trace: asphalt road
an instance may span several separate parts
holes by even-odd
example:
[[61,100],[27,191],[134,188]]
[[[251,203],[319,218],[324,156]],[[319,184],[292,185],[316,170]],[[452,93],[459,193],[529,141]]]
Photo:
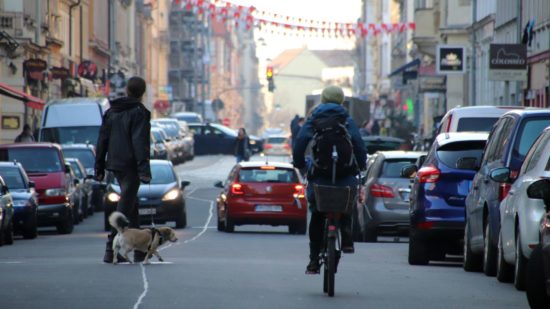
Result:
[[525,293],[516,291],[511,284],[503,284],[480,273],[466,273],[456,261],[414,267],[407,264],[407,239],[382,238],[381,242],[373,244],[357,243],[355,255],[343,255],[336,278],[336,295],[332,299],[322,293],[322,276],[304,276],[308,253],[308,236],[286,234],[287,227],[252,226],[236,227],[236,233],[230,234],[217,231],[214,199],[219,189],[212,187],[215,181],[224,179],[234,163],[233,157],[206,156],[176,167],[181,178],[193,182],[187,191],[188,227],[178,231],[179,242],[163,248],[160,252],[166,262],[147,265],[137,264],[108,265],[101,262],[107,234],[102,231],[103,213],[97,213],[76,227],[71,235],[57,235],[53,229],[42,229],[38,238],[33,240],[17,239],[14,245],[0,247],[0,308],[298,308],[528,308]]

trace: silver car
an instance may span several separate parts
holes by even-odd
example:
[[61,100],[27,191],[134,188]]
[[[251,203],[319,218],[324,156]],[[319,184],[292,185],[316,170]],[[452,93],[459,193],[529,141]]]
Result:
[[516,288],[522,289],[525,281],[527,260],[528,260],[534,247],[539,244],[539,228],[546,210],[542,199],[532,199],[527,196],[527,188],[534,182],[542,177],[550,177],[550,127],[545,129],[534,143],[527,154],[516,179],[511,185],[510,169],[506,167],[497,168],[491,171],[490,177],[494,180],[501,183],[500,188],[505,191],[510,190],[500,204],[500,231],[497,258],[497,280],[505,282],[514,281]]
[[424,152],[396,151],[381,151],[369,157],[365,183],[361,190],[361,194],[364,198],[365,203],[358,203],[358,206],[354,212],[354,228],[355,240],[359,241],[376,242],[379,234],[407,234],[409,226],[409,207],[410,179],[401,177],[401,171],[403,167],[415,163],[419,157],[425,154]]

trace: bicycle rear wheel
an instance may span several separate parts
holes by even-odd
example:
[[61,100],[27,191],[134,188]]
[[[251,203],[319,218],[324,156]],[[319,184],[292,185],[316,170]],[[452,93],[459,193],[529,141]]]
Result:
[[324,269],[324,272],[326,291],[330,297],[334,296],[335,279],[336,261],[336,239],[333,237],[329,237],[328,241],[326,261],[326,265]]

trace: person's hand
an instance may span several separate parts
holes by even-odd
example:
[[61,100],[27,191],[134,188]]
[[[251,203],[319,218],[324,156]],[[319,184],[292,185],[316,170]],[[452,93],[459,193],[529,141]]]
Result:
[[95,169],[95,173],[94,178],[95,180],[100,182],[103,181],[103,180],[105,176],[105,171],[102,169]]
[[152,177],[143,175],[139,177],[141,182],[145,184],[149,184],[151,182],[151,178]]

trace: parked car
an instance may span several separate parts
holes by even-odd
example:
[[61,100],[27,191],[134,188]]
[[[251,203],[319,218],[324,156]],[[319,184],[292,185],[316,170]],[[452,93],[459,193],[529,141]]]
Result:
[[14,218],[13,200],[9,190],[4,180],[0,176],[0,246],[6,244],[10,245],[13,244]]
[[187,122],[189,124],[202,124],[203,122],[202,116],[197,113],[191,112],[180,112],[170,115],[171,118],[175,118],[178,120]]
[[185,160],[192,160],[194,157],[194,139],[193,134],[190,130],[188,125],[186,121],[178,121],[180,128],[180,135],[182,136],[184,145],[184,152]]
[[[86,175],[94,175],[95,173],[94,166],[95,168],[95,160],[96,154],[94,145],[89,144],[65,144],[61,146],[65,157],[77,158],[86,170]],[[99,211],[103,210],[103,204],[102,200],[106,189],[106,185],[105,181],[101,181],[101,182],[94,180],[92,176],[90,180],[92,189],[92,193],[90,202],[93,207],[95,211]]]
[[162,138],[157,139],[157,135],[152,132],[153,128],[151,129],[150,138],[150,159],[155,159],[168,160],[168,156],[166,147]]
[[93,215],[94,211],[94,207],[91,202],[92,197],[93,193],[93,174],[87,174],[86,170],[79,160],[76,158],[65,158],[66,162],[70,164],[72,172],[73,172],[78,182],[74,182],[79,192],[77,196],[78,201],[75,203],[75,207],[80,206],[83,218],[85,218],[89,215]]
[[305,198],[305,189],[298,171],[289,163],[242,162],[235,165],[230,172],[226,180],[217,182],[215,186],[223,189],[216,199],[217,207],[217,227],[219,231],[234,232],[235,225],[253,224],[276,225],[288,225],[289,234],[305,234],[307,226],[307,202]]
[[16,161],[21,163],[30,179],[36,184],[39,205],[38,210],[38,226],[55,226],[60,234],[70,234],[73,230],[73,206],[70,202],[69,196],[72,184],[69,180],[69,175],[70,169],[65,163],[63,154],[61,148],[58,144],[46,143],[29,143],[23,144],[6,144],[0,145],[0,161]]
[[10,193],[13,201],[13,225],[14,233],[22,235],[26,239],[32,239],[37,237],[37,215],[38,204],[34,182],[30,181],[21,164],[17,162],[0,162],[0,176],[8,187]]
[[464,202],[481,159],[482,153],[488,137],[488,133],[461,133],[453,132],[438,135],[420,168],[415,165],[404,167],[403,175],[407,177],[414,175],[414,181],[410,195],[410,227],[408,260],[410,265],[423,265],[428,264],[430,260],[443,260],[447,254],[461,254],[463,249],[461,241],[464,237]]
[[217,124],[189,124],[190,129],[194,135],[194,139],[195,155],[216,154],[234,154],[235,147],[235,143],[237,135],[235,131],[227,127]]
[[[500,233],[500,203],[507,195],[511,186],[517,177],[522,163],[531,147],[544,128],[550,125],[550,110],[513,110],[502,116],[495,124],[490,134],[483,156],[481,166],[472,183],[472,189],[469,193],[466,200],[466,211],[467,221],[465,226],[464,255],[464,269],[468,271],[476,271],[482,269],[487,276],[496,276],[498,249],[498,240]],[[510,181],[506,183],[497,182],[490,177],[491,171],[501,167],[507,167],[510,171]]]
[[398,151],[385,151],[383,152],[378,152],[370,157],[369,160],[365,183],[361,188],[363,194],[365,198],[363,203],[357,203],[357,208],[353,212],[354,222],[353,227],[354,237],[356,241],[376,242],[379,234],[387,234],[408,235],[409,225],[409,207],[410,181],[401,177],[401,172],[402,168],[415,163],[419,157],[426,153],[420,152]]
[[290,143],[290,139],[288,135],[271,135],[265,139],[263,146],[263,155],[269,155],[290,156],[292,153],[291,145]]
[[528,261],[526,269],[526,293],[529,305],[534,309],[542,309],[550,307],[550,173],[546,173],[545,177],[530,184],[526,191],[528,198],[537,200],[544,203],[544,214],[537,226],[539,230],[540,243],[535,246]]
[[373,136],[362,136],[363,141],[367,150],[368,155],[372,155],[378,151],[384,151],[399,150],[405,141],[402,139],[393,137],[385,136],[371,135]]
[[468,131],[483,132],[491,132],[492,127],[501,116],[512,109],[523,109],[523,107],[517,106],[468,106],[466,107],[457,107],[450,110],[443,117],[439,124],[437,134],[448,132],[464,132]]
[[[531,184],[547,174],[550,151],[550,128],[545,128],[527,154],[516,179],[511,186],[508,193],[500,204],[500,231],[497,258],[497,280],[504,282],[514,282],[515,287],[521,290],[525,287],[525,277],[527,262],[534,247],[539,244],[539,224],[545,212],[542,200],[538,199],[532,199],[527,196],[527,189]],[[510,184],[510,170],[507,166],[491,170],[490,178],[502,184]]]
[[180,127],[178,122],[176,119],[168,118],[158,118],[150,121],[152,126],[153,126],[162,128],[165,132],[169,138],[169,142],[173,145],[174,158],[173,156],[172,161],[175,165],[185,161],[185,144],[183,138],[180,134]]
[[166,133],[164,129],[157,127],[151,126],[151,133],[153,137],[157,147],[159,148],[162,154],[162,149],[165,149],[166,154],[166,158],[154,158],[157,159],[165,159],[173,162],[177,161],[177,153],[175,149],[178,146],[171,142],[171,140]]
[[[186,204],[184,194],[184,189],[191,183],[187,181],[180,181],[171,162],[164,160],[151,160],[150,162],[152,177],[150,184],[140,186],[138,193],[139,212],[141,224],[157,223],[165,223],[169,221],[175,221],[175,228],[185,228],[187,224],[187,219]],[[108,189],[104,198],[105,208],[104,227],[106,231],[112,230],[108,220],[109,215],[115,210],[120,197],[120,186],[111,172],[108,176]]]

